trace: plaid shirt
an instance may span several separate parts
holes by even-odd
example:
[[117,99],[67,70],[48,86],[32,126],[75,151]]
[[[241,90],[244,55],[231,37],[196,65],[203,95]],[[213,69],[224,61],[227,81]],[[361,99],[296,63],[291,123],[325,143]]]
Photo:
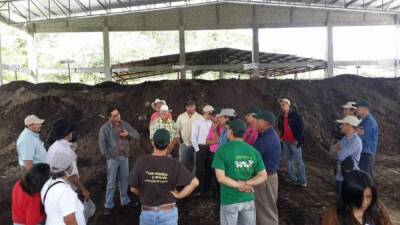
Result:
[[153,139],[154,133],[159,129],[165,129],[169,131],[170,133],[170,140],[171,142],[174,138],[178,138],[179,136],[177,131],[176,124],[173,120],[169,119],[165,122],[160,118],[159,118],[153,122],[150,127],[150,139]]

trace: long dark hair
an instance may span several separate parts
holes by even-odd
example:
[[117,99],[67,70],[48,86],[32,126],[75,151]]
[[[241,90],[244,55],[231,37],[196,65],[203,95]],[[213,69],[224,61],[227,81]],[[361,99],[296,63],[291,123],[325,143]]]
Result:
[[353,209],[361,207],[364,195],[364,191],[366,188],[370,188],[372,193],[372,200],[370,205],[365,211],[363,217],[363,223],[369,222],[373,222],[374,225],[383,225],[381,212],[377,206],[377,201],[378,197],[376,187],[373,181],[370,176],[365,173],[361,171],[356,170],[346,173],[342,186],[342,191],[336,208],[339,219],[341,225],[351,225],[358,224],[355,219],[353,213]]
[[33,166],[29,172],[25,175],[20,184],[21,184],[23,191],[30,195],[40,192],[42,188],[45,183],[50,177],[50,168],[48,164],[43,163],[39,163],[34,165]]

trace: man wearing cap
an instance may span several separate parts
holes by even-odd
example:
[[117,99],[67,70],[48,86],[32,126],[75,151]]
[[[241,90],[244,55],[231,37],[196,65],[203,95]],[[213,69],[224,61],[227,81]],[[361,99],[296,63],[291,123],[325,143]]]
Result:
[[222,109],[219,114],[216,115],[217,120],[221,128],[222,126],[223,128],[223,130],[218,140],[218,149],[222,146],[228,143],[228,129],[225,128],[225,126],[227,123],[227,122],[232,120],[236,118],[236,112],[234,109],[230,108],[225,108],[227,109]]
[[191,139],[192,125],[194,121],[201,119],[201,115],[196,112],[196,103],[192,100],[186,101],[185,107],[186,111],[178,116],[176,123],[177,131],[181,138],[182,142],[179,147],[179,161],[183,163],[186,167],[194,172],[195,164],[194,166],[195,158],[195,152],[192,145]]
[[212,125],[212,120],[214,108],[209,105],[207,105],[202,108],[203,113],[202,118],[193,122],[192,126],[191,139],[193,147],[195,151],[195,160],[194,173],[200,182],[198,194],[203,195],[208,191],[207,188],[208,184],[206,182],[210,180],[206,176],[206,174],[210,174],[210,171],[207,171],[209,165],[208,160],[210,156],[211,152],[209,151],[209,147],[206,143],[207,136]]
[[304,162],[302,158],[302,148],[301,148],[304,143],[304,124],[303,119],[297,111],[291,109],[291,103],[289,99],[285,98],[279,100],[280,107],[283,113],[281,115],[278,121],[278,127],[281,133],[280,137],[283,144],[284,155],[287,165],[287,175],[290,181],[295,184],[303,187],[307,187],[307,182]]
[[[139,196],[142,207],[140,218],[140,225],[157,225],[161,224],[178,225],[178,210],[176,205],[176,201],[189,195],[198,185],[198,181],[188,169],[183,164],[176,160],[167,156],[167,148],[170,143],[170,133],[165,129],[159,129],[154,133],[153,142],[154,150],[151,155],[147,155],[137,160],[133,169],[129,177],[130,190]],[[175,189],[178,187],[183,187],[180,192]]]
[[[358,165],[360,157],[362,150],[362,142],[357,134],[356,129],[361,121],[357,117],[352,115],[349,115],[340,120],[335,121],[340,124],[341,132],[345,135],[340,141],[340,142],[333,146],[331,150],[336,160],[336,191],[339,195],[341,192],[341,185],[343,181],[343,169],[348,170],[353,170],[358,169]],[[351,165],[345,165],[349,163]]]
[[153,137],[155,133],[158,129],[165,129],[170,132],[170,143],[167,149],[167,154],[171,154],[175,146],[178,142],[179,135],[177,131],[176,124],[173,120],[169,118],[169,115],[171,111],[167,105],[162,105],[160,109],[160,117],[153,122],[150,127],[150,139],[153,140]]
[[268,180],[255,187],[256,203],[256,207],[257,225],[278,225],[279,221],[277,204],[278,194],[278,177],[277,173],[280,165],[281,143],[278,135],[274,128],[275,124],[275,116],[272,112],[264,111],[256,114],[255,116],[257,120],[257,127],[259,134],[258,138],[254,146],[261,154],[268,176]]
[[100,151],[103,157],[106,158],[107,168],[107,180],[106,197],[104,207],[104,215],[110,215],[114,206],[114,201],[115,183],[118,176],[119,182],[120,200],[121,206],[128,206],[134,204],[128,196],[128,185],[127,180],[129,173],[129,144],[130,140],[134,139],[138,140],[140,137],[139,133],[126,122],[121,119],[119,110],[114,107],[107,109],[107,113],[108,121],[101,126],[99,133],[99,145]]
[[39,118],[34,115],[29,115],[24,119],[25,128],[20,135],[17,140],[16,145],[17,150],[19,159],[19,164],[21,168],[21,172],[24,173],[30,170],[33,164],[42,163],[47,163],[47,153],[43,143],[40,138],[39,134],[44,120]]
[[[349,101],[345,103],[347,104],[342,105],[342,114],[343,118],[347,116],[356,116],[357,104],[358,103],[351,101]],[[344,137],[344,136],[339,126],[334,126],[333,130],[332,131],[332,135],[335,139],[340,140]]]
[[267,179],[267,174],[260,153],[251,146],[246,143],[242,139],[246,129],[246,125],[241,119],[236,119],[228,122],[228,137],[230,142],[219,148],[215,155],[212,164],[218,181],[221,185],[220,192],[220,198],[221,202],[220,211],[220,225],[234,225],[238,224],[255,225],[256,221],[255,196],[253,187],[259,185]]
[[[160,117],[160,109],[162,105],[166,105],[166,101],[165,100],[161,100],[157,98],[156,98],[154,102],[151,105],[151,106],[155,112],[151,115],[150,119],[149,128],[151,124],[153,122]],[[171,118],[172,120],[172,116],[170,112],[168,116],[170,120]]]
[[247,127],[246,132],[243,138],[245,142],[251,145],[254,145],[258,137],[257,125],[257,121],[254,116],[261,110],[256,107],[252,107],[246,114],[245,117],[248,128]]
[[371,176],[373,175],[373,169],[375,158],[377,151],[379,135],[379,130],[378,125],[375,119],[370,112],[371,106],[368,101],[363,100],[357,103],[357,116],[362,120],[358,129],[357,132],[360,137],[362,141],[362,152],[359,164],[359,168]]

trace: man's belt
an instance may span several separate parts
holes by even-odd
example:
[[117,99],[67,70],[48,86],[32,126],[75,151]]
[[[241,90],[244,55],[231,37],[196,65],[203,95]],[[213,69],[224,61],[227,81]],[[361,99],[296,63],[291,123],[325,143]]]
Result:
[[177,206],[176,205],[175,203],[169,203],[171,204],[166,204],[154,207],[142,206],[142,210],[145,211],[161,211],[173,209]]

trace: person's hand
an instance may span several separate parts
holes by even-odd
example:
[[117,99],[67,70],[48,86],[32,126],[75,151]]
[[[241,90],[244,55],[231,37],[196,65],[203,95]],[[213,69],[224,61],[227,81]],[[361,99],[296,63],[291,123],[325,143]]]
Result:
[[181,199],[180,193],[176,190],[172,191],[169,192],[177,199]]
[[121,137],[127,137],[129,134],[127,130],[123,130],[119,135]]
[[237,189],[242,192],[249,193],[253,193],[254,191],[253,187],[249,185],[247,185],[245,181],[237,181],[241,184],[240,185]]
[[85,189],[81,191],[81,193],[83,196],[85,200],[89,200],[91,196],[91,193],[86,189]]

